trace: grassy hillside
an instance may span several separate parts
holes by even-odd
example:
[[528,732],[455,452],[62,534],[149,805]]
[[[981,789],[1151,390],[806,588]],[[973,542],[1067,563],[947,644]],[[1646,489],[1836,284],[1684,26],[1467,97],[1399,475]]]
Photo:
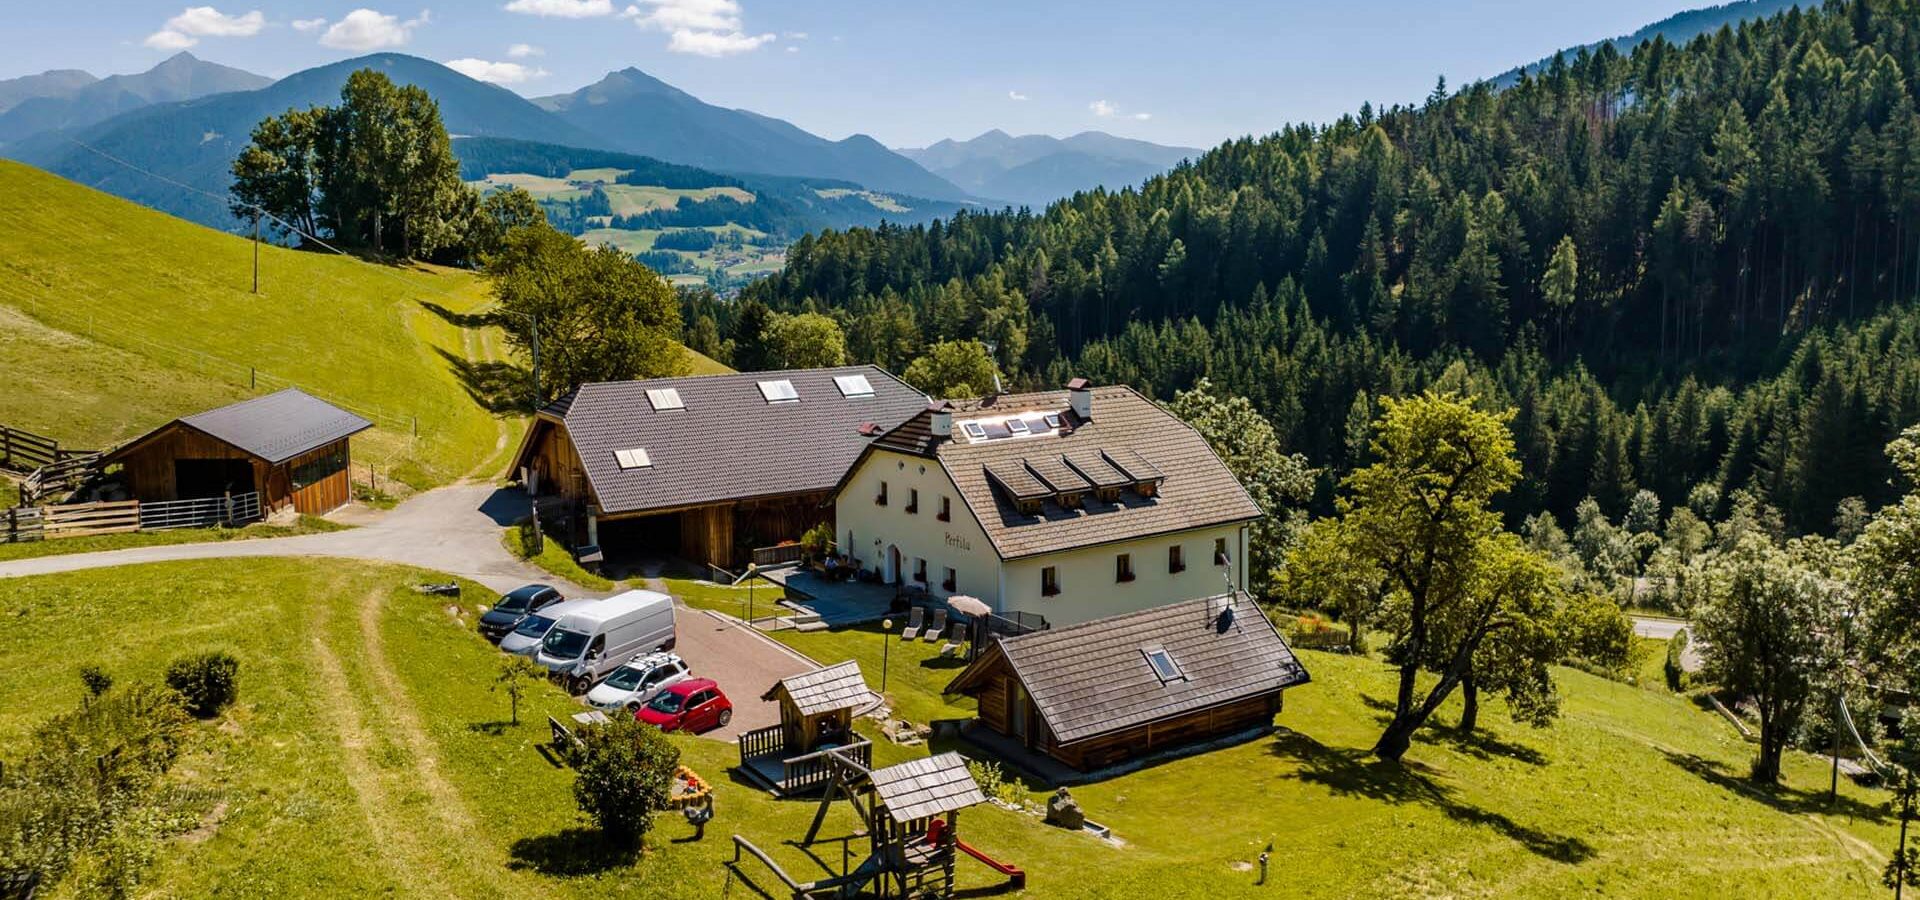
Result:
[[[0,422],[56,438],[73,447],[99,447],[126,440],[175,417],[293,384],[368,416],[378,427],[356,441],[356,460],[415,487],[496,474],[517,435],[518,420],[495,417],[476,395],[497,407],[502,396],[516,396],[525,370],[504,362],[505,345],[496,329],[464,329],[456,319],[489,303],[484,283],[469,272],[428,267],[379,266],[343,257],[263,246],[260,251],[261,295],[251,294],[252,243],[134,205],[17,163],[0,161],[0,383]],[[693,371],[713,371],[719,364],[695,356]]]
[[[31,578],[4,592],[0,615],[25,623],[0,663],[0,694],[20,701],[0,709],[0,757],[14,751],[31,725],[79,701],[78,665],[97,662],[122,681],[155,678],[171,656],[208,646],[228,647],[242,659],[240,703],[177,769],[206,794],[206,822],[162,849],[147,889],[155,896],[724,896],[730,832],[745,834],[803,878],[840,863],[834,844],[816,846],[817,862],[786,842],[804,833],[815,804],[774,801],[729,779],[733,745],[675,737],[685,762],[716,782],[718,817],[698,844],[685,823],[667,815],[639,859],[599,857],[572,804],[569,772],[549,766],[534,748],[547,739],[543,716],[578,709],[544,684],[533,691],[519,727],[505,725],[506,698],[488,690],[499,656],[438,600],[408,589],[428,573],[343,562],[206,561]],[[1876,793],[1846,785],[1838,806],[1823,805],[1824,769],[1816,758],[1792,755],[1784,791],[1760,794],[1738,777],[1750,749],[1717,719],[1668,694],[1564,671],[1565,719],[1539,732],[1509,723],[1496,703],[1477,738],[1431,730],[1398,768],[1365,756],[1393,687],[1389,670],[1370,660],[1303,652],[1315,682],[1290,693],[1277,736],[1075,789],[1090,816],[1115,828],[1121,847],[1053,829],[1028,816],[987,807],[960,816],[962,838],[1027,869],[1030,897],[1235,897],[1253,892],[1252,860],[1273,841],[1272,896],[1833,897],[1871,895],[1895,826]],[[893,645],[890,687],[902,709],[952,713],[930,695],[953,671],[925,645]],[[792,645],[824,661],[875,654],[889,638],[857,630],[793,636]],[[999,881],[979,865],[961,860],[962,888],[985,888]],[[892,763],[926,750],[880,745],[877,762]],[[841,804],[823,834],[847,834],[853,819]],[[460,602],[468,608],[486,599],[473,589]]]

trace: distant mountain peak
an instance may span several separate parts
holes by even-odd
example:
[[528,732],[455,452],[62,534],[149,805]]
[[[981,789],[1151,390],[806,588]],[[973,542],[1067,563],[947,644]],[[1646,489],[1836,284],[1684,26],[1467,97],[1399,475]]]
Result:
[[1038,207],[1081,190],[1102,186],[1115,188],[1132,185],[1200,153],[1197,149],[1165,146],[1095,131],[1084,131],[1064,139],[1044,134],[1013,135],[994,127],[969,140],[944,139],[924,148],[897,151],[978,196]]

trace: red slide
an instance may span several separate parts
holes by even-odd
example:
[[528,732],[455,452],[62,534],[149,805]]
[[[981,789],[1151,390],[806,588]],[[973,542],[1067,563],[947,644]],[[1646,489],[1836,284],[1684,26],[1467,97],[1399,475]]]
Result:
[[1011,886],[1017,889],[1025,887],[1025,874],[1023,870],[1011,864],[998,861],[973,847],[965,842],[956,839],[956,845],[957,849],[973,857],[998,873],[1009,877]]
[[[1018,889],[1025,887],[1025,874],[1023,870],[1011,864],[998,861],[963,841],[956,839],[955,844],[957,849],[976,859],[995,871],[1009,878],[1011,887]],[[946,824],[944,820],[936,819],[930,823],[927,839],[930,843],[937,843],[944,833]]]

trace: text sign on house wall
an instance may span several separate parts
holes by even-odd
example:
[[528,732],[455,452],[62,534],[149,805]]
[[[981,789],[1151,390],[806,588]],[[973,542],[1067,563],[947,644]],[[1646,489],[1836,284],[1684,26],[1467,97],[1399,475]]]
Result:
[[945,532],[944,536],[946,545],[951,548],[959,549],[967,552],[971,552],[971,546],[970,542],[966,537],[949,532]]

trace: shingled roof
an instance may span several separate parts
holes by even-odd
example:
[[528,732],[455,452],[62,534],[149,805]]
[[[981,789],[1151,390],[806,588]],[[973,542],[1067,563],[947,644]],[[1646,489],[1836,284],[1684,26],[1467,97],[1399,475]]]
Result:
[[373,427],[371,422],[299,390],[290,388],[179,419],[122,447],[109,456],[110,461],[176,423],[189,427],[272,464],[278,464]]
[[[954,401],[950,434],[933,433],[933,410],[922,410],[874,440],[872,447],[938,459],[1001,558],[1008,559],[1250,520],[1260,516],[1259,508],[1201,435],[1167,411],[1127,386],[1092,388],[1091,416],[1083,419],[1069,412],[1069,392],[1054,391]],[[1157,482],[1152,497],[1125,490],[1114,503],[1087,494],[1078,507],[1064,507],[1049,498],[1038,515],[1023,514],[1008,493],[1029,497],[1034,486],[1060,478],[1051,488],[1067,492],[1085,490],[1085,483],[1106,487],[1135,484],[1135,477]],[[968,441],[963,428],[970,419],[1016,415],[1059,414],[1062,426],[1051,433],[997,440]]]
[[[1311,679],[1275,627],[1243,592],[1192,600],[1043,631],[1001,638],[948,685],[947,694],[966,694],[980,686],[984,675],[1005,660],[1028,692],[1051,733],[1064,745],[1306,683]],[[1164,681],[1147,658],[1153,650],[1164,650],[1180,676]]]
[[772,700],[784,689],[802,716],[809,716],[862,706],[872,698],[872,692],[867,688],[857,662],[850,660],[835,665],[782,679],[765,693],[761,699]]
[[869,776],[881,804],[895,821],[902,824],[984,803],[986,798],[968,769],[965,760],[956,753],[946,752],[875,770]]
[[[603,514],[635,513],[831,489],[872,437],[860,433],[863,423],[891,429],[927,405],[925,395],[875,366],[852,366],[585,384],[542,410],[541,419],[564,424]],[[770,403],[758,383],[783,380],[791,382],[798,400]],[[865,376],[873,394],[845,397],[835,382],[836,376]],[[683,408],[655,409],[647,391],[676,390]],[[622,468],[618,453],[644,448],[650,465]],[[514,467],[525,465],[534,445],[531,429]]]

